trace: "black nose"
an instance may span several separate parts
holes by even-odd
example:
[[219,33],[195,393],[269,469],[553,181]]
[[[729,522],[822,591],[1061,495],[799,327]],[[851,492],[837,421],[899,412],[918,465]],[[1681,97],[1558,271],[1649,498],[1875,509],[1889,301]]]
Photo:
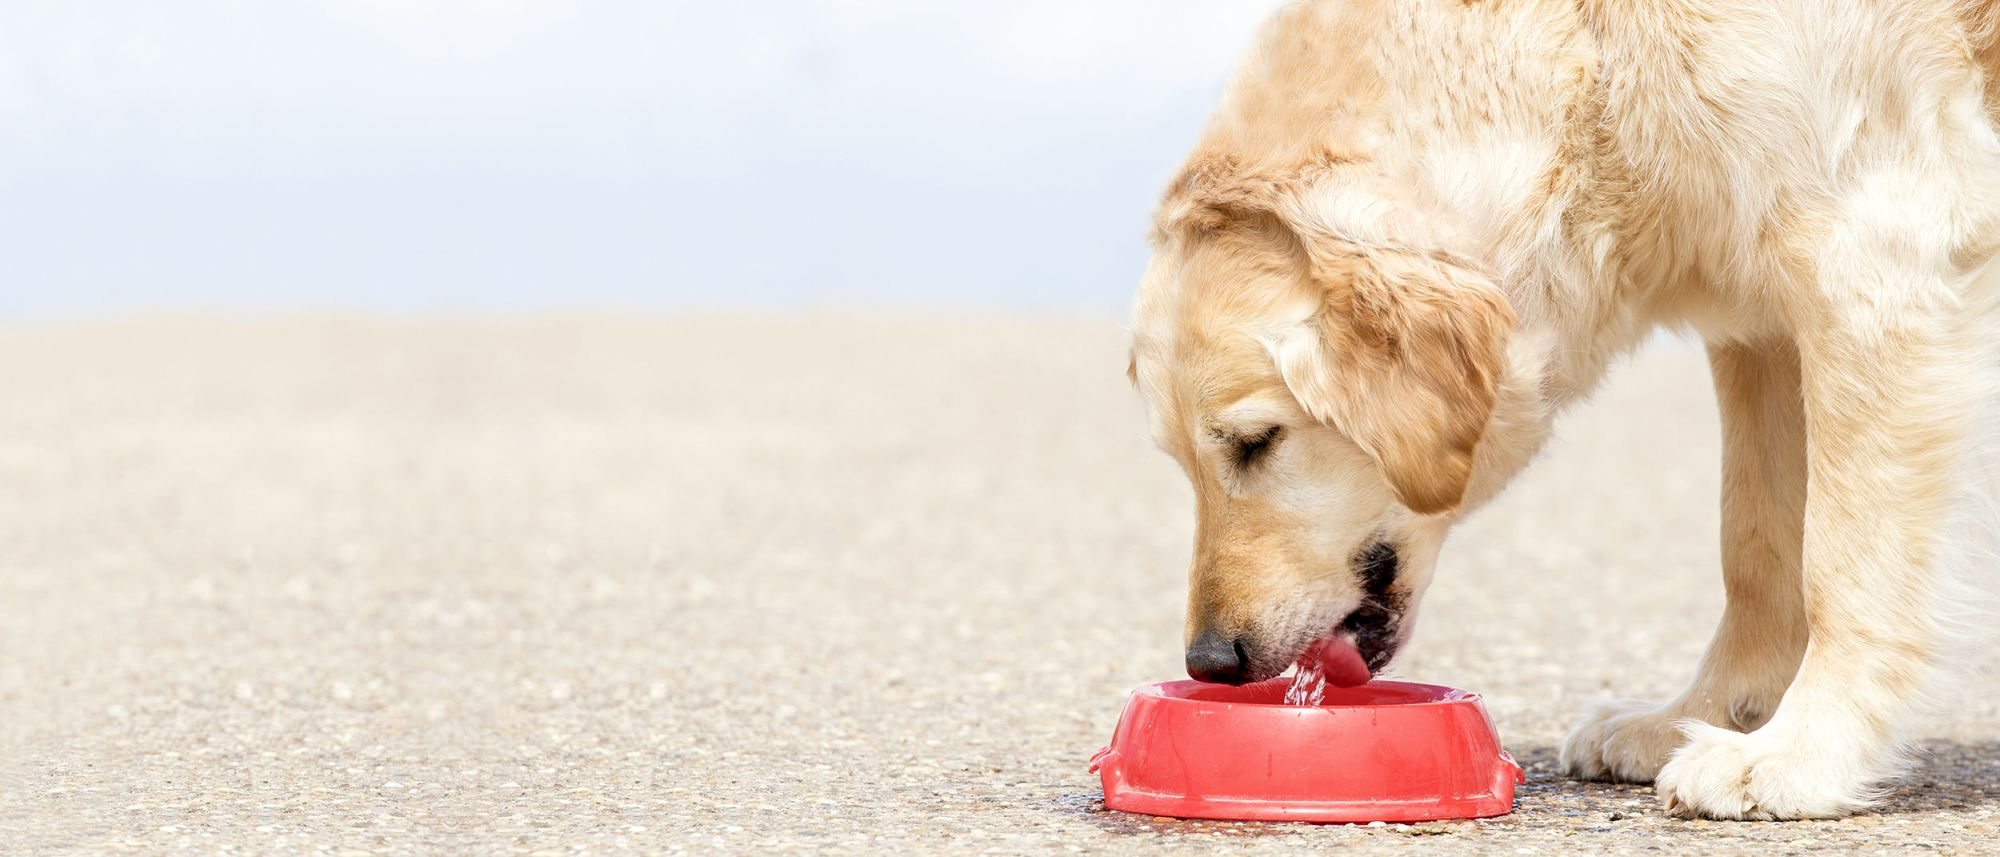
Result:
[[1250,680],[1250,666],[1241,642],[1234,638],[1225,636],[1212,628],[1199,634],[1186,650],[1186,668],[1190,677],[1199,681],[1240,686]]

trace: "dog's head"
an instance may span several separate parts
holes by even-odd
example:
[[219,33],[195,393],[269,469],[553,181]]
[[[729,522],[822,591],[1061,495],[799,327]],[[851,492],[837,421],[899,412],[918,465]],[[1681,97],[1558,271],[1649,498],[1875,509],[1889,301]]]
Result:
[[1351,635],[1372,671],[1384,667],[1407,638],[1445,529],[1467,495],[1478,447],[1492,415],[1514,315],[1496,284],[1474,264],[1437,251],[1339,235],[1312,213],[1304,192],[1315,178],[1309,169],[1273,177],[1248,173],[1226,159],[1196,164],[1170,191],[1155,231],[1155,254],[1135,305],[1131,379],[1148,404],[1153,438],[1184,470],[1195,488],[1198,522],[1191,568],[1186,635],[1189,673],[1198,679],[1234,683],[1262,680],[1284,671],[1314,640],[1333,634]]

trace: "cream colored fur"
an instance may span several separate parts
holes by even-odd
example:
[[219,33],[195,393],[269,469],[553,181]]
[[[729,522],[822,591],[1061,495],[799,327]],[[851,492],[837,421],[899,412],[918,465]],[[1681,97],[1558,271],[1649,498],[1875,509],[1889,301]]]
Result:
[[[1665,325],[1708,340],[1726,437],[1723,541],[1728,610],[1689,690],[1665,704],[1618,703],[1586,718],[1563,746],[1563,766],[1580,776],[1654,782],[1668,810],[1698,817],[1786,819],[1837,816],[1863,809],[1902,765],[1907,724],[1947,659],[1955,580],[1981,558],[1961,523],[1986,515],[1982,420],[1994,374],[1994,285],[1980,274],[2000,239],[2000,145],[1989,110],[1995,12],[1990,2],[1606,2],[1327,0],[1291,4],[1273,20],[1159,211],[1155,255],[1134,308],[1134,380],[1151,407],[1154,435],[1195,481],[1200,525],[1190,587],[1190,624],[1257,634],[1263,675],[1363,600],[1345,564],[1362,540],[1382,533],[1406,549],[1401,591],[1415,607],[1448,524],[1497,493],[1540,449],[1562,409],[1590,393],[1616,359]],[[1274,426],[1285,433],[1255,469],[1231,463],[1241,438]]]

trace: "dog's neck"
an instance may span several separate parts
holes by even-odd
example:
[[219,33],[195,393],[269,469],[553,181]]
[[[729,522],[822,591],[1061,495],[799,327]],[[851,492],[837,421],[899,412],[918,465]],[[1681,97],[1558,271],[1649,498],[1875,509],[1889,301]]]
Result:
[[[1620,270],[1615,224],[1594,202],[1604,198],[1588,164],[1564,164],[1572,183],[1528,201],[1510,229],[1481,228],[1495,219],[1434,210],[1426,215],[1452,232],[1447,244],[1492,269],[1516,316],[1493,415],[1477,451],[1475,468],[1464,506],[1469,511],[1493,497],[1537,455],[1551,436],[1555,420],[1569,407],[1590,397],[1616,362],[1640,346],[1657,326],[1636,309],[1646,298],[1632,293],[1627,272]],[[1556,229],[1523,229],[1519,223],[1560,223]]]

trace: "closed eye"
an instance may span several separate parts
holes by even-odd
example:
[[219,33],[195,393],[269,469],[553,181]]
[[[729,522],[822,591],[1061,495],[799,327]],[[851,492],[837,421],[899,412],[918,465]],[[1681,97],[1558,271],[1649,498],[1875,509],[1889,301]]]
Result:
[[1236,467],[1241,470],[1248,470],[1268,455],[1279,439],[1282,429],[1274,426],[1255,435],[1241,436],[1236,440],[1234,454]]

